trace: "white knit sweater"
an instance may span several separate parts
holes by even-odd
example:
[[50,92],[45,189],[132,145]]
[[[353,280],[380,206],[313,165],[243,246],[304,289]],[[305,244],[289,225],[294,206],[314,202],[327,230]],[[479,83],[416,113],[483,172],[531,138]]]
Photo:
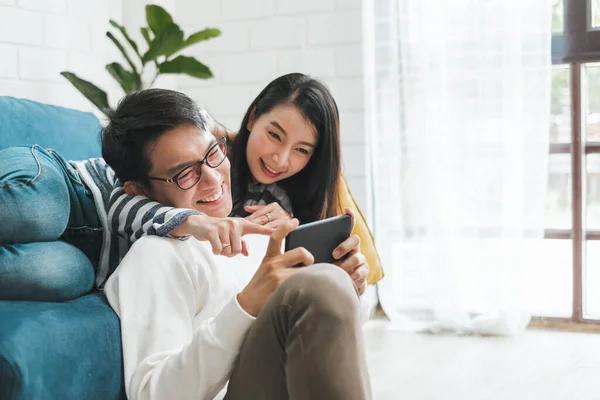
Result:
[[105,292],[111,305],[121,319],[121,327],[126,391],[128,399],[211,399],[223,388],[229,377],[243,339],[254,319],[239,306],[236,296],[247,284],[259,265],[265,250],[268,237],[244,237],[251,244],[250,257],[238,256],[231,258],[213,256],[209,243],[191,239],[184,241],[147,235],[135,242],[105,286]]
[[[209,242],[200,242],[193,238],[184,241],[154,236],[145,236],[135,242],[105,286],[105,292],[112,307],[120,317],[126,391],[128,399],[212,399],[223,389],[231,374],[234,362],[244,338],[254,319],[242,309],[235,297],[247,284],[260,265],[270,239],[266,236],[248,235],[244,237],[249,246],[250,255],[230,258],[213,255]],[[361,297],[363,322],[368,319],[368,304]]]

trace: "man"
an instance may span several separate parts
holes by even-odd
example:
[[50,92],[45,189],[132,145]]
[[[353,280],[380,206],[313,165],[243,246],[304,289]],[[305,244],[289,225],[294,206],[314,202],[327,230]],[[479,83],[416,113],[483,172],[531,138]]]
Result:
[[[356,287],[348,272],[368,268],[360,252],[357,237],[351,237],[338,248],[342,253],[352,255],[338,265],[313,265],[313,258],[304,248],[282,253],[282,241],[299,223],[294,218],[273,232],[267,244],[261,237],[251,237],[250,258],[214,256],[210,244],[193,239],[181,240],[149,236],[138,239],[105,285],[106,296],[121,320],[126,391],[129,399],[164,398],[212,399],[229,380],[226,399],[370,399],[370,388],[361,329],[361,305]],[[166,205],[197,210],[211,217],[224,218],[231,212],[230,166],[223,141],[217,141],[206,128],[205,121],[192,100],[178,92],[152,89],[125,96],[103,133],[103,154],[128,192],[144,194]]]

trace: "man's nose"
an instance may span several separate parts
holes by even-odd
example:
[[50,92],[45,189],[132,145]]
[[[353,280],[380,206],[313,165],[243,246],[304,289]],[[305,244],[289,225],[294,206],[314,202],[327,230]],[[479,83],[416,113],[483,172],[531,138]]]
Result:
[[217,170],[216,168],[212,168],[205,163],[201,167],[201,174],[200,181],[206,183],[204,184],[217,183],[220,179],[220,174]]

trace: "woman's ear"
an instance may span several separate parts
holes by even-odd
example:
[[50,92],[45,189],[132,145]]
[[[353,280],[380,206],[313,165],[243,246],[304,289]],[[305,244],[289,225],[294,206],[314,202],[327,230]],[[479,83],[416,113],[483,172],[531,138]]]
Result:
[[142,196],[149,197],[143,187],[139,183],[132,181],[126,181],[123,186],[126,193],[131,196],[135,196],[137,195]]
[[254,124],[254,118],[255,114],[256,106],[254,106],[250,113],[250,115],[247,123],[247,127],[248,131],[251,131]]

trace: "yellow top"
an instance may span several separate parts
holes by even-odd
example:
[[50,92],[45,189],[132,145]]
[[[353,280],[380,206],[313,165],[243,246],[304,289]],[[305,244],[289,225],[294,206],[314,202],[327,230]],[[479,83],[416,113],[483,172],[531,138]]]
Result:
[[345,208],[350,208],[355,211],[355,225],[353,233],[360,237],[361,243],[360,247],[362,252],[365,256],[370,268],[367,279],[368,284],[375,284],[384,277],[384,274],[380,259],[375,244],[374,239],[364,217],[350,191],[345,178],[341,175],[339,187],[339,196],[341,209],[338,213],[342,214]]

